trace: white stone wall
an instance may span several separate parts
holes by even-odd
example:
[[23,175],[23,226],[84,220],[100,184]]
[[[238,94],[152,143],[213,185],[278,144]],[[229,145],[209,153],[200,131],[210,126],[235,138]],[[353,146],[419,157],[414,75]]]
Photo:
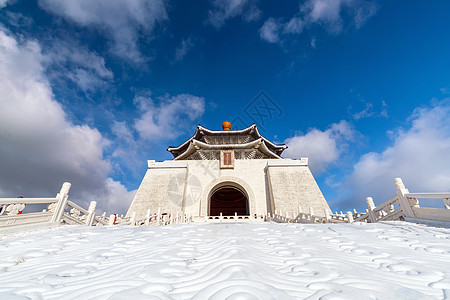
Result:
[[310,213],[311,208],[315,216],[325,216],[325,210],[331,214],[331,211],[307,164],[287,164],[284,162],[277,162],[273,163],[269,162],[268,167],[268,176],[270,184],[271,202],[272,209],[282,213],[283,214],[288,213],[290,217],[300,211],[306,213]]
[[131,216],[132,212],[136,212],[136,217],[141,218],[145,217],[148,208],[152,213],[156,213],[158,207],[162,208],[162,212],[182,212],[182,203],[185,187],[185,183],[187,175],[187,163],[181,164],[177,162],[168,164],[160,163],[155,163],[151,164],[149,160],[149,167],[133,200],[127,212],[127,216]]
[[305,207],[312,205],[319,215],[324,215],[324,209],[330,210],[307,165],[307,159],[297,160],[284,159],[280,160],[276,159],[264,160],[254,159],[256,160],[235,160],[235,169],[220,169],[219,161],[204,160],[198,161],[169,161],[159,162],[149,161],[149,168],[129,209],[127,215],[131,214],[135,210],[138,218],[144,217],[148,208],[153,214],[160,207],[162,212],[173,213],[178,211],[193,216],[208,216],[208,209],[211,192],[218,186],[231,184],[245,191],[249,200],[249,210],[250,214],[264,215],[276,209],[280,209],[291,213],[296,212],[303,201]]

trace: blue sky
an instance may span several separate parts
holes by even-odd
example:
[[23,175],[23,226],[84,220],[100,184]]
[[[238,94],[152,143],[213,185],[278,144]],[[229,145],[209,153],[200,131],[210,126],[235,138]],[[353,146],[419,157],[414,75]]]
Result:
[[400,176],[411,191],[450,191],[450,104],[448,98],[450,91],[450,2],[396,1],[318,0],[272,2],[245,0],[175,1],[114,1],[0,0],[0,170],[0,196],[33,196],[56,193],[63,181],[72,181],[71,198],[84,204],[91,200],[98,200],[100,208],[112,212],[125,212],[146,170],[146,159],[164,160],[172,158],[166,147],[179,145],[193,134],[197,125],[218,130],[224,120],[232,121],[235,129],[256,123],[265,138],[290,146],[283,156],[294,158],[309,156],[310,167],[333,210],[364,209],[366,196],[373,196],[377,204],[396,193],[392,178]]

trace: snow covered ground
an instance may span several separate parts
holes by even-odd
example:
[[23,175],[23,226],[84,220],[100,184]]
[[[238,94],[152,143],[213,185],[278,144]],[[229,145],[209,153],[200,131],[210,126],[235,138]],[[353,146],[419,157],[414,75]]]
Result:
[[450,230],[402,222],[372,224],[357,223],[351,224],[285,224],[263,223],[229,224],[189,224],[159,227],[134,227],[126,226],[104,227],[64,226],[35,232],[10,235],[0,240],[0,299],[248,299],[450,299]]

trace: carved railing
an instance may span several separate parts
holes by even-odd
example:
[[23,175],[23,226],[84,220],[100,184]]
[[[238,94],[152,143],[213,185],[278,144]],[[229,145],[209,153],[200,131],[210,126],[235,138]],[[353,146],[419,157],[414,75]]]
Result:
[[265,221],[266,217],[262,215],[252,214],[254,215],[238,215],[236,212],[234,215],[224,216],[221,212],[218,216],[217,216],[196,217],[194,221],[200,221],[217,223],[228,222],[258,222]]
[[[410,193],[403,183],[402,178],[395,178],[394,182],[396,186],[396,195],[378,206],[375,206],[372,197],[367,197],[366,200],[368,207],[365,213],[355,218],[355,221],[359,221],[372,223],[377,221],[398,220],[404,219],[405,217],[423,219],[442,221],[450,221],[450,192],[446,193]],[[443,209],[439,208],[432,208],[420,207],[418,199],[443,199]]]
[[172,225],[184,223],[199,222],[209,222],[213,223],[228,222],[262,222],[266,220],[266,216],[262,215],[239,215],[237,214],[229,216],[224,216],[221,214],[218,216],[189,216],[180,212],[172,213],[161,213],[159,207],[156,214],[151,214],[149,209],[144,218],[136,219],[136,213],[134,212],[128,217],[122,218],[112,215],[109,217],[110,225],[116,224],[117,225],[157,226],[166,225]]
[[331,214],[328,210],[324,209],[324,216],[320,216],[315,214],[311,206],[309,209],[309,213],[302,212],[300,207],[298,213],[291,216],[290,217],[288,213],[284,214],[280,211],[275,210],[273,214],[269,213],[266,218],[267,221],[271,221],[281,223],[353,223],[353,214],[350,212],[344,215],[341,211],[340,215],[336,212],[335,214]]
[[[96,225],[105,225],[108,223],[100,217],[95,216],[96,201],[91,202],[88,211],[68,199],[68,194],[72,184],[65,182],[60,191],[54,198],[0,198],[0,228],[24,225],[49,224],[59,224],[63,223],[72,224],[84,224],[89,226]],[[36,204],[47,204],[47,211],[28,213],[24,210],[27,206],[31,206]]]
[[130,217],[118,217],[115,215],[110,215],[109,220],[109,225],[123,225],[146,226],[158,226],[178,224],[185,223],[189,223],[192,221],[192,217],[190,217],[185,214],[179,212],[173,213],[161,213],[161,209],[158,207],[157,213],[151,214],[150,208],[148,209],[145,217],[136,220],[136,212],[132,212]]

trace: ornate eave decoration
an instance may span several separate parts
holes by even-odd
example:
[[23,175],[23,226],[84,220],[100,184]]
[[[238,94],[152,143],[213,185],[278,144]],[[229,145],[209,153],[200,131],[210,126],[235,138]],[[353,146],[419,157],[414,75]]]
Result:
[[[209,152],[213,151],[219,153],[220,150],[227,150],[244,151],[253,150],[253,154],[237,156],[246,158],[259,157],[274,159],[281,159],[280,154],[288,147],[284,144],[278,145],[273,143],[260,135],[255,124],[241,130],[227,130],[224,126],[224,131],[218,131],[210,130],[200,125],[198,126],[194,135],[189,139],[177,147],[169,147],[167,150],[173,154],[175,160],[181,160],[190,159],[194,153],[199,152],[199,156],[203,159],[212,159],[213,156],[206,157],[203,153]],[[258,156],[256,152],[260,153]]]

